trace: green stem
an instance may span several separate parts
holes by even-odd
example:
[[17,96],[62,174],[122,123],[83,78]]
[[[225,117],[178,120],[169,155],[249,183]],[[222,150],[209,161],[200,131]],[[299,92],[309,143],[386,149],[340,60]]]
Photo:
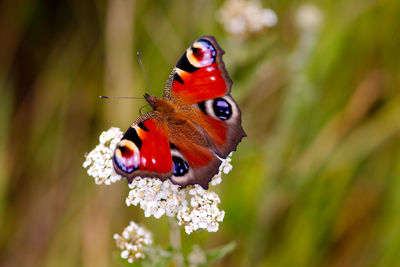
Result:
[[172,248],[173,246],[175,256],[174,259],[174,265],[177,267],[182,267],[184,266],[184,262],[182,253],[181,248],[181,235],[180,230],[181,230],[175,218],[171,217],[170,218],[169,224],[170,228],[170,241]]

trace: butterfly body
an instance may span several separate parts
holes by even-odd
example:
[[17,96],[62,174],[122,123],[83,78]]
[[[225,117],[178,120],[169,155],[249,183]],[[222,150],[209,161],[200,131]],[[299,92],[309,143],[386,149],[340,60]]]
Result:
[[229,94],[232,83],[222,61],[223,52],[213,37],[205,36],[196,40],[187,50],[181,58],[169,77],[164,92],[164,98],[159,98],[145,94],[145,99],[154,110],[138,118],[126,132],[115,150],[113,160],[115,170],[131,182],[136,176],[169,179],[174,183],[183,186],[199,184],[204,188],[208,188],[208,183],[217,172],[221,163],[221,158],[226,158],[232,150],[236,150],[236,146],[245,135],[244,131],[241,125],[241,116],[239,108],[236,103]]

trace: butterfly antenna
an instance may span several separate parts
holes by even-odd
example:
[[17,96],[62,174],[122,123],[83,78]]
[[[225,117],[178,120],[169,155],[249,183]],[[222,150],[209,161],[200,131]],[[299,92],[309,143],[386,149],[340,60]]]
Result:
[[99,96],[99,98],[106,99],[144,99],[144,97],[120,97],[104,96]]
[[137,52],[137,56],[140,63],[145,76],[149,87],[150,89],[151,94],[154,95],[152,91],[151,85],[150,84],[145,70],[140,56],[139,52]]

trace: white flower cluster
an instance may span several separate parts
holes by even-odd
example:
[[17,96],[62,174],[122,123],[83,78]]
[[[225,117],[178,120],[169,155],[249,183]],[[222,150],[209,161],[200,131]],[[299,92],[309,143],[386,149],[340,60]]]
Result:
[[235,36],[242,37],[246,37],[251,34],[259,32],[266,28],[275,26],[278,22],[278,18],[276,14],[272,9],[262,8],[260,1],[254,0],[248,1],[244,0],[227,0],[218,12],[217,17],[224,27],[226,31],[230,33]]
[[189,195],[192,195],[190,202],[192,209],[185,207],[179,211],[177,216],[179,221],[179,225],[185,225],[185,232],[189,234],[194,231],[201,229],[205,229],[209,232],[214,232],[218,231],[219,223],[223,221],[225,213],[224,211],[219,210],[218,206],[220,202],[220,198],[218,196],[215,192],[205,190],[197,185],[189,190]]
[[140,208],[144,210],[145,217],[148,217],[152,215],[157,219],[164,215],[164,214],[170,217],[174,217],[182,206],[187,206],[186,195],[185,190],[183,190],[177,185],[172,184],[169,180],[163,181],[157,179],[136,177],[129,186],[131,190],[126,200],[127,205],[136,205],[140,204]]
[[[132,205],[137,206],[144,210],[146,217],[154,216],[155,218],[159,218],[164,215],[177,218],[180,225],[185,225],[185,231],[189,234],[194,231],[200,229],[205,229],[210,232],[214,232],[218,230],[219,222],[222,222],[224,215],[224,211],[219,210],[218,206],[220,202],[218,195],[210,190],[204,190],[200,185],[190,186],[184,188],[171,183],[168,179],[164,181],[157,179],[143,177],[136,177],[129,186],[130,190],[125,202],[128,206]],[[117,128],[112,128],[107,131],[102,133],[100,137],[100,144],[92,151],[87,155],[86,160],[83,165],[85,168],[89,167],[87,172],[90,176],[94,177],[97,184],[110,184],[121,179],[115,172],[112,165],[112,156],[116,145],[122,137],[122,132]],[[221,183],[221,174],[230,172],[232,168],[230,155],[225,159],[223,159],[219,169],[219,173],[215,175],[210,183],[213,186]],[[191,207],[189,209],[188,201]]]
[[[171,217],[176,217],[179,221],[179,225],[184,225],[186,233],[189,234],[194,231],[202,229],[212,232],[216,232],[219,226],[219,222],[222,222],[225,213],[218,208],[220,200],[217,194],[209,190],[204,190],[201,186],[197,185],[182,188],[172,183],[168,180],[162,181],[158,179],[136,177],[129,186],[131,190],[126,200],[127,205],[137,205],[144,210],[146,217],[152,216],[159,218],[164,215]],[[210,184],[215,186],[221,182],[221,173],[229,173],[232,168],[231,160],[228,156],[227,159],[223,159],[219,173],[215,175]],[[189,207],[187,198],[189,200],[191,208]]]
[[129,225],[126,227],[122,233],[122,235],[114,234],[114,238],[116,242],[117,247],[122,250],[121,254],[121,258],[127,259],[129,263],[133,263],[133,261],[140,259],[144,259],[145,255],[143,252],[143,248],[152,244],[151,233],[138,225],[132,221],[131,221]]
[[87,168],[87,173],[95,179],[95,184],[102,184],[109,185],[118,181],[121,179],[121,176],[115,173],[112,160],[114,150],[117,144],[123,136],[123,132],[119,128],[113,127],[108,130],[102,133],[99,138],[100,144],[86,156],[86,159],[83,164],[83,168]]

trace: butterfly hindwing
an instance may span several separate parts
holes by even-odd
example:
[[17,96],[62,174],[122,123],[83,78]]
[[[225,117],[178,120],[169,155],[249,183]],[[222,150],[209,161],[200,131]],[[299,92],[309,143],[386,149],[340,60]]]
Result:
[[171,152],[174,166],[173,174],[170,179],[174,183],[183,186],[198,184],[207,189],[208,188],[208,184],[213,176],[218,173],[218,168],[222,161],[210,150],[205,146],[188,139],[185,139],[178,143],[171,148]]
[[241,115],[240,110],[237,104],[229,94],[222,97],[207,100],[199,104],[202,114],[196,122],[201,125],[210,141],[210,146],[219,157],[226,158],[237,146],[241,139],[246,136],[246,135],[241,125]]

